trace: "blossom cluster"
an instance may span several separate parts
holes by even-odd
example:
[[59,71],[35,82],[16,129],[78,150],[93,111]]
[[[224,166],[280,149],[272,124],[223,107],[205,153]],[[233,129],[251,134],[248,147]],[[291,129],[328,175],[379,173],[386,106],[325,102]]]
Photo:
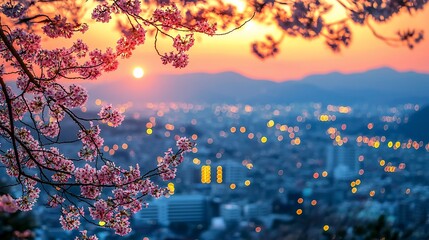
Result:
[[18,210],[18,206],[15,200],[10,195],[6,194],[7,195],[1,195],[0,198],[0,213],[2,212],[13,213],[17,211]]
[[83,145],[82,149],[79,151],[78,156],[83,159],[89,161],[93,161],[98,154],[98,149],[103,145],[104,141],[104,140],[100,135],[101,130],[100,129],[98,125],[94,125],[93,122],[90,122],[90,128],[83,130],[79,130],[78,137],[81,141]]
[[68,208],[62,207],[61,211],[62,213],[59,220],[61,225],[63,229],[68,230],[78,229],[81,223],[80,220],[81,217],[84,216],[84,210],[83,208],[79,208],[73,205],[69,205],[69,207]]
[[195,144],[191,142],[188,138],[184,137],[182,137],[177,139],[176,145],[178,148],[178,152],[176,153],[175,154],[171,148],[167,150],[164,154],[164,156],[158,163],[158,170],[161,177],[164,181],[167,181],[176,178],[177,166],[182,163],[184,158],[183,155],[184,153],[192,151],[192,150],[195,145]]
[[[411,49],[423,38],[423,32],[418,30],[400,31],[395,36],[386,36],[378,31],[372,24],[381,24],[389,21],[396,15],[409,13],[411,15],[418,11],[423,9],[428,2],[427,0],[357,0],[344,2],[340,1],[336,8],[330,1],[324,0],[297,0],[284,2],[268,1],[256,1],[252,6],[257,13],[256,20],[277,27],[281,32],[282,37],[274,43],[268,38],[252,44],[252,52],[262,59],[275,56],[279,51],[278,44],[284,40],[286,35],[293,37],[301,37],[307,39],[323,38],[326,44],[333,52],[337,52],[341,51],[343,47],[347,47],[351,44],[352,31],[351,24],[355,24],[368,27],[375,37],[393,46],[397,46],[404,45]],[[341,19],[332,21],[331,15],[335,15],[334,11],[338,11],[338,6],[345,12],[345,16]]]
[[52,38],[64,37],[65,38],[71,38],[76,30],[77,31],[84,33],[88,30],[88,26],[85,24],[80,24],[67,22],[67,18],[60,15],[56,15],[52,20],[51,18],[46,25],[42,27],[43,30],[46,35]]
[[[189,62],[189,56],[186,52],[194,45],[195,41],[193,33],[182,36],[179,33],[175,38],[171,37],[173,40],[173,46],[178,52],[173,52],[165,53],[161,56],[161,60],[164,65],[168,64],[172,64],[175,68],[183,68],[187,66]],[[173,4],[173,5],[155,10],[152,19],[153,22],[158,22],[162,27],[162,29],[167,31],[171,29],[181,29],[185,25],[184,20],[177,6]],[[212,36],[214,35],[217,29],[217,24],[209,24],[207,19],[202,18],[193,26],[188,26],[188,30],[206,34]]]
[[[124,35],[117,41],[116,50],[116,55],[125,58],[129,58],[136,47],[144,43],[146,34],[146,31],[143,26],[149,27],[151,26],[155,28],[157,34],[160,33],[171,38],[173,42],[173,47],[178,51],[162,54],[158,53],[163,64],[171,64],[177,68],[183,68],[187,66],[189,62],[189,57],[186,52],[193,46],[195,41],[192,33],[197,32],[213,36],[217,29],[217,23],[211,24],[204,18],[198,18],[194,24],[189,25],[183,17],[181,12],[175,4],[167,5],[163,4],[160,8],[155,9],[151,17],[141,22],[137,21],[131,29],[123,30]],[[113,14],[125,14],[137,19],[142,19],[139,15],[141,12],[141,2],[138,0],[127,1],[121,0],[110,3],[103,1],[92,10],[92,17],[95,21],[107,23],[111,20]],[[191,33],[184,36],[179,34],[174,38],[166,32],[177,30],[185,31]]]
[[[114,2],[100,1],[92,13],[92,18],[100,22],[109,22],[112,18],[112,14],[124,14],[136,20],[122,34],[115,47],[100,49],[92,49],[82,40],[76,39],[75,32],[85,33],[89,25],[70,20],[61,14],[53,16],[39,14],[33,18],[26,14],[27,9],[34,7],[24,1],[9,1],[1,6],[0,11],[7,17],[42,25],[39,31],[3,25],[0,29],[0,84],[0,136],[9,143],[1,150],[0,161],[7,174],[20,184],[21,193],[14,198],[9,195],[0,196],[0,212],[30,211],[37,202],[42,192],[47,195],[47,206],[60,209],[59,222],[65,230],[79,229],[84,218],[103,227],[113,229],[117,235],[127,235],[130,231],[130,217],[148,205],[142,198],[146,196],[157,198],[164,196],[168,191],[162,186],[157,185],[154,178],[158,176],[165,180],[174,178],[178,166],[184,159],[183,155],[195,146],[186,137],[177,140],[177,151],[168,150],[162,164],[151,170],[146,169],[146,173],[137,165],[126,167],[118,166],[111,160],[104,157],[100,150],[104,145],[100,125],[105,124],[111,127],[119,127],[124,119],[123,113],[111,105],[102,106],[97,118],[90,119],[80,116],[76,110],[83,109],[88,99],[88,93],[84,87],[61,80],[89,80],[96,79],[104,73],[117,70],[120,58],[129,58],[136,47],[145,43],[146,37],[146,28],[152,27],[166,35],[177,28],[188,30],[189,34],[172,38],[173,46],[177,51],[172,59],[167,61],[178,67],[184,67],[188,62],[187,52],[195,43],[193,32],[200,32],[212,35],[216,29],[205,20],[194,26],[186,26],[182,21],[179,10],[174,7],[166,7],[171,10],[155,10],[152,18],[144,21],[138,17],[142,10],[141,0],[119,0]],[[43,48],[42,43],[43,36],[50,38],[68,38],[70,45],[56,48]],[[64,155],[62,144],[81,142],[81,148],[74,154]],[[77,133],[71,137],[62,135],[69,122],[73,123]],[[82,231],[79,239],[98,239]],[[6,81],[12,76],[17,81]],[[16,87],[8,85],[16,83]]]
[[98,114],[102,121],[107,123],[109,126],[116,127],[120,125],[124,119],[124,116],[120,113],[118,109],[114,109],[111,104],[106,106],[103,106]]
[[84,231],[80,231],[81,235],[81,236],[76,237],[75,240],[97,240],[99,239],[95,236],[97,235],[93,235],[89,236],[88,235],[86,230],[82,230]]

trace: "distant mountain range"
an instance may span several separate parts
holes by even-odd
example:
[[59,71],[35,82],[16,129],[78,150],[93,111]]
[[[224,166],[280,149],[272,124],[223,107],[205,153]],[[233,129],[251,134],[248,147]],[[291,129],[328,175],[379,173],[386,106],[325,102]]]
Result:
[[291,80],[278,83],[268,80],[254,80],[233,72],[227,72],[214,74],[198,73],[179,75],[166,75],[158,77],[154,80],[148,81],[144,79],[127,84],[121,81],[117,81],[107,84],[87,85],[91,95],[115,103],[123,103],[128,101],[139,102],[170,102],[174,101],[196,103],[240,103],[259,104],[272,103],[285,104],[293,102],[317,102],[339,104],[364,103],[371,103],[386,104],[411,102],[424,104],[429,103],[429,74],[424,74],[412,72],[398,72],[389,68],[381,68],[360,73],[344,74],[336,72],[327,74],[309,76],[299,80]]

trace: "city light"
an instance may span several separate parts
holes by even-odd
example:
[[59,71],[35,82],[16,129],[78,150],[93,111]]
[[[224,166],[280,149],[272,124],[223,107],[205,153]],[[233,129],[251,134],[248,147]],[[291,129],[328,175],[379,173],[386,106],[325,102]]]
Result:
[[217,172],[216,179],[217,177],[217,183],[219,184],[223,182],[223,173],[222,166],[219,166],[216,168]]
[[251,184],[250,180],[247,180],[244,182],[245,186],[249,186]]
[[169,193],[170,195],[174,195],[175,191],[175,187],[174,183],[171,182],[167,184],[167,189],[168,187]]
[[329,230],[330,226],[329,228],[329,225],[325,225],[324,224],[323,229],[325,232]]
[[211,182],[211,166],[207,165],[203,165],[201,168],[201,183],[206,184],[210,184]]

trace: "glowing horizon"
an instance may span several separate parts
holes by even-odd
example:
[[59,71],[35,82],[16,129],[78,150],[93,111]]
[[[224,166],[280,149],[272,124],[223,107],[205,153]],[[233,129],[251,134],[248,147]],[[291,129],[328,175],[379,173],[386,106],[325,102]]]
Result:
[[[171,66],[163,65],[153,46],[154,42],[153,36],[147,36],[145,44],[137,48],[130,59],[121,60],[117,71],[103,75],[100,80],[115,80],[134,79],[132,73],[135,66],[144,66],[145,78],[155,78],[160,75],[167,74],[178,74],[202,72],[207,73],[216,73],[230,71],[236,72],[252,79],[264,79],[276,81],[282,81],[302,78],[309,75],[336,72],[348,73],[361,72],[382,67],[389,67],[399,71],[412,71],[429,73],[429,39],[425,39],[411,50],[404,46],[395,48],[388,45],[374,36],[368,28],[352,25],[353,36],[351,46],[335,54],[323,43],[323,39],[307,40],[300,38],[287,37],[281,45],[279,55],[270,59],[260,60],[251,53],[251,42],[262,39],[267,31],[273,30],[259,25],[255,22],[249,22],[243,28],[239,29],[228,35],[210,37],[197,34],[195,46],[190,50],[190,64],[184,69],[176,69]],[[429,22],[429,9],[425,8],[411,16],[405,13],[395,17],[389,23],[375,26],[384,35],[393,35],[396,31],[411,28],[421,29],[429,35],[429,25],[423,24]],[[89,43],[90,47],[97,47],[101,48],[114,47],[119,35],[115,28],[114,24],[91,23],[88,33],[77,37],[83,38]],[[170,41],[161,37],[158,42],[161,54],[172,49]],[[47,43],[48,47],[54,45],[57,38],[53,43]],[[103,34],[109,29],[110,35]]]

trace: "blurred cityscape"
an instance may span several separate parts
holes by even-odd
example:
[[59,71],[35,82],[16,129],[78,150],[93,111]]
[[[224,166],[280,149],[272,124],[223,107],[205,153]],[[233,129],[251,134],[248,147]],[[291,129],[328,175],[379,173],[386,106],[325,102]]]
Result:
[[[343,106],[315,103],[308,103],[284,105],[234,105],[216,104],[204,105],[172,103],[168,104],[154,104],[150,103],[139,109],[132,108],[126,111],[127,119],[119,129],[103,128],[102,135],[106,142],[102,150],[120,165],[139,163],[142,168],[148,171],[156,167],[156,161],[166,149],[174,146],[175,135],[188,136],[198,145],[179,168],[175,181],[162,183],[170,189],[170,196],[156,200],[147,199],[149,206],[133,218],[133,232],[125,237],[114,236],[114,232],[89,224],[85,227],[101,239],[137,239],[142,240],[191,239],[372,239],[429,239],[429,184],[429,144],[426,139],[418,139],[420,130],[415,128],[422,119],[421,113],[429,110],[417,104],[380,105],[362,104]],[[77,232],[65,232],[58,223],[59,210],[40,206],[34,211],[38,225],[35,239],[72,239]],[[75,155],[75,148],[62,150]],[[62,127],[74,135],[73,128]]]

